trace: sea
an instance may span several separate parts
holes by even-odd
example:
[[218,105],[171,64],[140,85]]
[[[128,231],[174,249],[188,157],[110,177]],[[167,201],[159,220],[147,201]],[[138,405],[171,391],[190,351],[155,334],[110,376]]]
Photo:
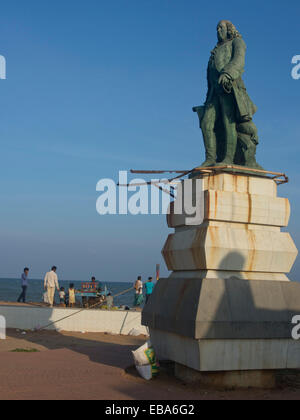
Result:
[[[21,287],[21,279],[4,279],[0,279],[0,301],[5,302],[16,302],[22,290]],[[29,286],[27,290],[27,302],[33,302],[38,303],[43,301],[44,285],[43,280],[33,280],[29,279]],[[133,283],[117,282],[110,282],[106,283],[101,283],[103,289],[106,286],[113,296],[133,287]],[[134,300],[134,290],[131,291],[123,295],[114,298],[114,302],[115,306],[127,306],[132,307]],[[74,283],[75,289],[81,289],[81,281],[59,281],[60,287],[64,287],[66,291],[68,290],[70,283]],[[58,294],[57,291],[55,300],[58,304]]]

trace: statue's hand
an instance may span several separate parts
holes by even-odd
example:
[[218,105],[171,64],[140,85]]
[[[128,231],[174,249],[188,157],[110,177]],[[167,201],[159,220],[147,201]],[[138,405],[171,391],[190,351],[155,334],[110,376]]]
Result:
[[227,83],[226,84],[231,81],[231,79],[229,75],[225,73],[224,73],[220,75],[218,83],[223,85],[223,84]]
[[225,74],[221,74],[221,75],[218,82],[223,88],[226,92],[230,92],[231,90],[232,84],[232,80],[229,75]]

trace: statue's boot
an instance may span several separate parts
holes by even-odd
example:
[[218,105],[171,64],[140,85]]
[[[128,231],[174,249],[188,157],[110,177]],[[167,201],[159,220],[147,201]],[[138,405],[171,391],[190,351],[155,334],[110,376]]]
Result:
[[212,138],[207,138],[209,139],[204,139],[205,146],[206,152],[206,160],[199,166],[202,167],[211,167],[216,165],[216,140]]
[[235,141],[231,141],[227,146],[226,154],[225,159],[221,162],[216,164],[216,166],[220,166],[233,165],[234,163],[234,159],[236,152],[237,142],[237,138]]

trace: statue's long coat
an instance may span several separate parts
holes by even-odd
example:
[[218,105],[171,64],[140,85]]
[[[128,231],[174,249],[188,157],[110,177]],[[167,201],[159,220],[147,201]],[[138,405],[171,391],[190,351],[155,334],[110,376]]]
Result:
[[221,87],[218,82],[220,75],[224,73],[230,76],[233,82],[233,92],[237,106],[237,118],[238,122],[248,121],[251,120],[257,109],[256,107],[248,95],[242,77],[244,71],[245,63],[246,44],[241,37],[237,37],[222,44],[217,45],[215,49],[213,50],[209,61],[207,74],[208,80],[208,91],[206,105],[213,101],[214,96],[221,94]]

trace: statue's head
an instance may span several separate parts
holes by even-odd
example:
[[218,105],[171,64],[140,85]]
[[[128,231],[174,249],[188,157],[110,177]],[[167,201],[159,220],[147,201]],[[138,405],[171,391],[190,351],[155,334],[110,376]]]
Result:
[[217,30],[217,34],[219,42],[223,42],[229,39],[232,39],[241,36],[236,28],[230,21],[226,20],[223,20],[218,23]]

